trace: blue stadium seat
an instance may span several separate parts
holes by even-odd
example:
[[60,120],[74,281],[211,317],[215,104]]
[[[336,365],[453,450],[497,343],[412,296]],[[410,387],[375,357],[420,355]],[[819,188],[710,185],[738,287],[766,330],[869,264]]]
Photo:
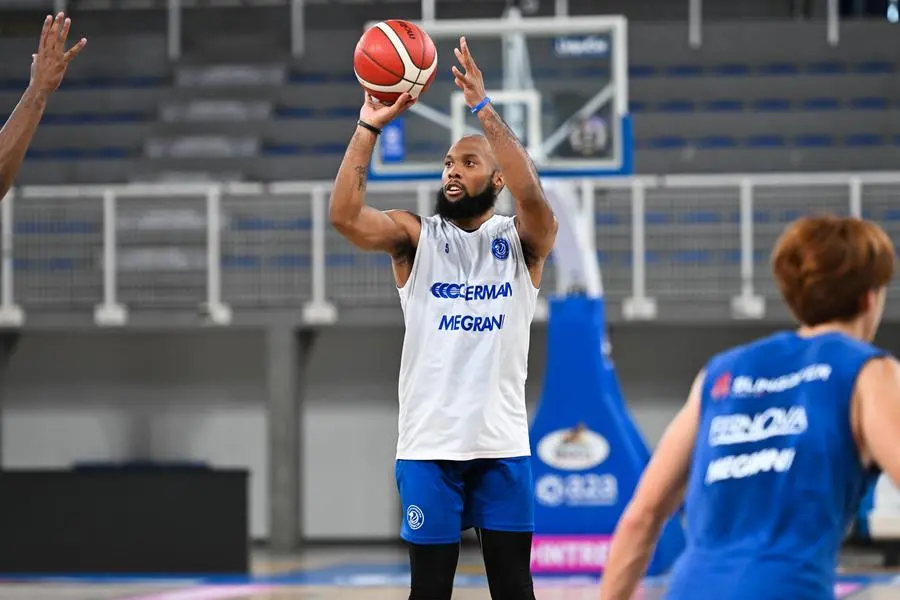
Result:
[[777,98],[770,98],[766,99],[762,99],[755,101],[752,105],[754,110],[762,112],[774,112],[791,110],[792,106],[791,101],[787,99]]
[[5,91],[15,90],[20,92],[25,89],[29,83],[29,79],[11,78],[9,79],[0,79],[0,90]]
[[649,105],[645,102],[641,102],[631,101],[629,103],[629,112],[633,114],[646,111]]
[[322,116],[330,118],[337,118],[354,117],[358,116],[360,110],[359,106],[338,106],[324,109],[318,113],[322,115]]
[[832,136],[820,134],[807,134],[798,136],[794,140],[794,145],[800,147],[807,147],[811,148],[816,147],[830,147],[835,145],[835,141]]
[[696,142],[698,147],[706,149],[725,148],[737,147],[738,143],[737,139],[729,136],[719,135],[714,136],[708,136],[697,139]]
[[647,147],[657,149],[665,149],[682,148],[686,146],[688,142],[685,138],[677,136],[665,136],[663,137],[652,138],[646,141]]
[[684,250],[676,251],[671,254],[671,258],[672,262],[683,263],[705,263],[712,262],[713,258],[713,254],[711,251],[698,249],[696,250]]
[[231,221],[231,229],[235,231],[290,231],[307,230],[311,229],[311,220],[303,218],[277,219],[258,217],[240,217]]
[[851,108],[859,110],[886,110],[889,106],[889,102],[887,98],[877,97],[862,97],[858,98],[855,98],[850,101]]
[[[721,261],[727,264],[740,264],[742,260],[742,251],[738,248],[721,251]],[[762,250],[757,249],[753,251],[754,262],[758,264],[763,263],[767,263],[769,260],[769,256],[767,252]]]
[[660,112],[676,112],[681,113],[694,111],[696,107],[693,101],[686,99],[673,99],[661,102],[656,106]]
[[346,143],[326,143],[322,144],[318,144],[311,147],[311,151],[316,154],[338,154],[343,155],[346,151],[347,148]]
[[756,135],[747,137],[744,142],[746,146],[753,148],[765,148],[782,147],[786,145],[786,141],[782,136],[774,134],[768,134],[764,135]]
[[16,221],[14,227],[14,235],[43,235],[78,234],[82,235],[100,232],[102,227],[101,223],[93,221]]
[[745,64],[722,64],[724,65],[719,65],[713,68],[713,73],[718,76],[725,76],[729,77],[740,76],[747,76],[751,74],[751,68]]
[[707,211],[687,211],[679,213],[678,220],[680,223],[691,224],[717,224],[724,221],[724,216],[721,212]]
[[885,144],[886,138],[880,134],[866,133],[847,135],[844,139],[844,145],[855,147],[868,147],[881,146]]
[[334,253],[326,255],[326,266],[333,267],[348,266],[352,266],[356,263],[357,255],[352,253]]
[[669,212],[646,211],[645,214],[645,221],[646,225],[656,226],[659,225],[668,225],[674,222],[673,215]]
[[811,98],[803,101],[802,106],[803,110],[836,110],[840,108],[841,104],[840,100],[833,98],[823,98]]
[[299,155],[305,153],[305,148],[297,144],[278,144],[266,143],[261,149],[261,154],[265,156],[282,156]]
[[93,113],[47,114],[42,119],[42,123],[49,125],[86,125],[145,122],[154,120],[155,115],[134,111],[136,112],[129,112]]
[[693,77],[702,76],[704,73],[704,69],[698,65],[674,65],[665,68],[665,75],[673,77]]
[[716,112],[727,112],[740,111],[744,110],[744,101],[737,99],[722,99],[720,100],[715,100],[708,103],[705,108],[708,110]]
[[868,61],[856,64],[854,69],[857,73],[864,74],[889,74],[895,71],[894,65],[892,63],[884,61]]
[[629,68],[629,77],[634,78],[651,77],[657,75],[657,70],[654,66],[638,65],[631,65]]
[[828,61],[826,62],[818,62],[812,63],[807,66],[807,72],[811,74],[822,75],[844,74],[847,70],[847,66],[842,63],[834,61]]
[[276,110],[275,113],[276,118],[297,118],[295,119],[309,118],[313,117],[315,113],[312,108],[296,107],[281,107]]
[[800,71],[798,65],[790,63],[773,63],[771,64],[764,65],[759,68],[759,73],[763,75],[795,75]]
[[610,212],[595,212],[595,225],[600,226],[614,226],[623,224],[623,220],[619,214]]
[[900,209],[885,209],[882,213],[881,220],[886,221],[900,221]]
[[[66,78],[62,84],[60,90],[70,90],[110,89],[117,88],[148,88],[161,87],[169,84],[165,77],[144,75],[146,76],[95,76]],[[0,79],[0,90],[21,90],[28,85],[28,80],[22,78]]]
[[42,150],[34,149],[28,149],[27,158],[34,160],[54,160],[73,161],[91,159],[112,160],[125,158],[132,156],[137,155],[139,151],[126,148],[109,147],[105,148],[84,149],[82,148],[59,148]]
[[87,262],[82,259],[67,257],[54,257],[52,258],[28,259],[17,258],[13,260],[14,269],[18,271],[75,271],[87,268]]

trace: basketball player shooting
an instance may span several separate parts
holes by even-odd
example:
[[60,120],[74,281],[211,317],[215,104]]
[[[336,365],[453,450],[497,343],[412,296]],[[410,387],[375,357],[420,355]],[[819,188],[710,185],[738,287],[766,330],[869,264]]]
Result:
[[4,197],[12,186],[21,166],[29,146],[45,110],[49,97],[59,86],[65,74],[69,63],[86,46],[86,39],[82,39],[66,52],[65,45],[72,21],[61,12],[54,18],[49,14],[45,19],[37,51],[32,57],[30,82],[22,97],[0,132],[0,200]]
[[[463,37],[455,53],[461,68],[452,67],[455,82],[483,126],[484,136],[468,136],[456,141],[446,154],[435,216],[426,217],[399,210],[379,211],[363,204],[369,162],[380,130],[415,101],[407,93],[387,107],[367,94],[357,126],[336,179],[330,203],[330,219],[336,229],[358,248],[389,253],[406,325],[399,378],[399,436],[396,459],[396,477],[404,513],[401,537],[408,543],[411,568],[411,599],[450,600],[457,566],[461,531],[474,527],[480,540],[492,598],[507,600],[533,600],[530,558],[533,527],[533,493],[525,388],[530,330],[544,263],[554,244],[558,224],[541,188],[538,173],[525,149],[487,99],[483,79]],[[494,214],[495,198],[505,185],[515,199],[516,218]]]
[[665,432],[615,532],[601,586],[601,600],[630,600],[648,563],[663,524],[685,497],[687,546],[673,570],[666,598],[670,600],[834,600],[835,574],[841,543],[868,487],[881,467],[894,481],[900,483],[900,362],[871,344],[881,321],[887,286],[895,270],[895,250],[886,233],[874,223],[857,219],[825,216],[798,220],[787,228],[772,253],[775,279],[800,328],[771,335],[715,355],[698,375],[686,403]]

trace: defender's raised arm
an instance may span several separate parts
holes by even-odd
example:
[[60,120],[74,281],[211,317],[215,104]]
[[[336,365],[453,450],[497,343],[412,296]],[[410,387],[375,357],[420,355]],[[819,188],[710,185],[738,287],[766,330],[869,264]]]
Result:
[[4,197],[12,185],[24,159],[25,155],[44,112],[49,96],[58,88],[64,76],[69,62],[79,53],[86,43],[86,39],[82,39],[66,52],[65,46],[71,22],[63,13],[59,13],[55,19],[49,14],[45,19],[37,53],[32,55],[31,77],[28,87],[13,112],[0,132],[0,200]]

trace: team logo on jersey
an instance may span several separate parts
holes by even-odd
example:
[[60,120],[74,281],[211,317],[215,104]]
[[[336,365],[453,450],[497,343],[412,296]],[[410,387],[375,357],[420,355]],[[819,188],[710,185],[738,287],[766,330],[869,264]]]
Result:
[[407,523],[411,530],[418,530],[424,525],[424,513],[417,505],[410,505],[406,511]]
[[494,257],[499,260],[506,260],[510,254],[510,246],[508,241],[503,238],[496,238],[492,241],[491,250]]
[[730,394],[732,377],[730,373],[722,373],[716,380],[712,388],[710,393],[713,400],[721,400]]

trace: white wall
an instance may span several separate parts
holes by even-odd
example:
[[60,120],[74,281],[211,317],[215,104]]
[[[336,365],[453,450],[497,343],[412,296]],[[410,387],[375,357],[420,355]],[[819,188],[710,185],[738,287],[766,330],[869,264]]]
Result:
[[[142,447],[155,459],[194,458],[221,466],[242,466],[251,469],[251,533],[258,538],[267,536],[267,461],[263,335],[254,332],[212,331],[171,336],[156,334],[25,334],[11,362],[2,420],[2,454],[4,467],[65,467],[77,460],[118,460],[140,457]],[[396,441],[396,380],[402,335],[400,329],[336,329],[323,333],[310,350],[308,390],[303,423],[303,527],[308,538],[396,538],[399,525],[396,490],[393,478],[393,452]],[[728,328],[631,325],[612,331],[613,350],[625,395],[642,431],[653,444],[679,407],[697,370],[707,355],[763,332],[757,328],[732,326]],[[540,394],[543,374],[545,335],[542,330],[534,331],[528,392],[532,406]],[[136,418],[144,416],[151,425],[145,430],[135,426]],[[900,330],[894,328],[883,337],[900,340]]]

